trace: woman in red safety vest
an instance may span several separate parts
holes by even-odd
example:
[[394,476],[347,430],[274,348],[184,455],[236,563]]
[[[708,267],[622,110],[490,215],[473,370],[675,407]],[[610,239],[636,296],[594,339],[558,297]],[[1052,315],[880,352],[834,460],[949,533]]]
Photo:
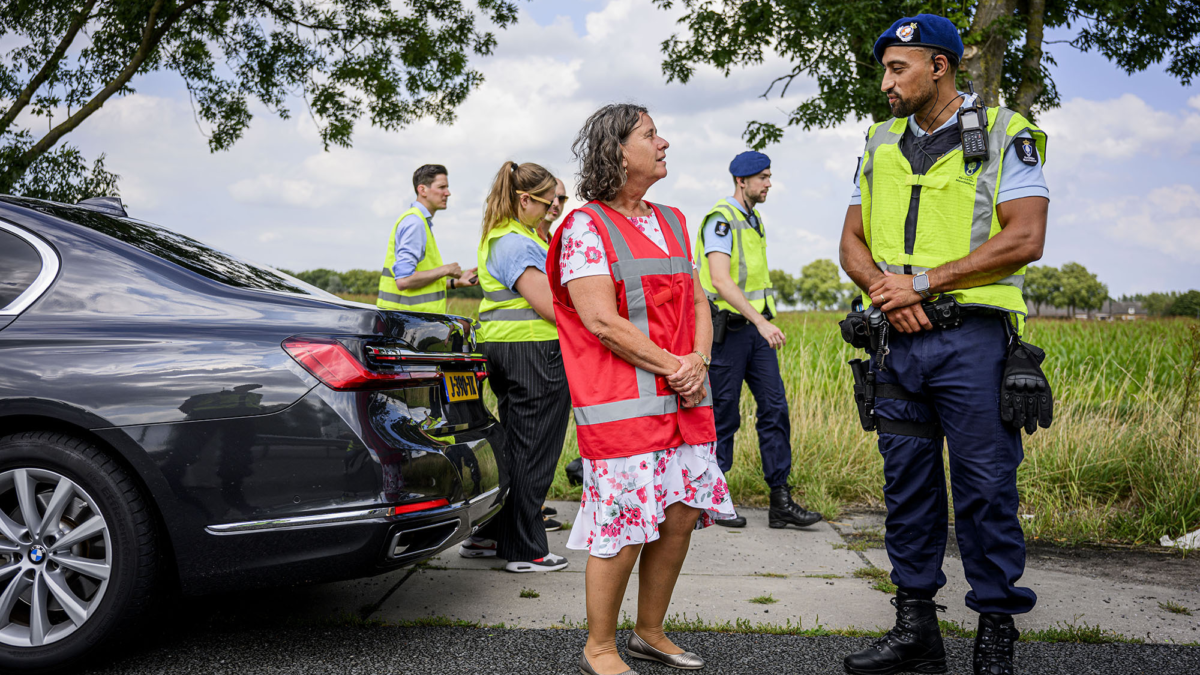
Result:
[[677,209],[642,201],[649,187],[666,175],[665,152],[669,144],[661,138],[645,108],[631,104],[611,104],[590,116],[572,147],[581,165],[578,192],[587,205],[572,212],[551,241],[547,267],[584,470],[583,499],[567,547],[590,552],[586,570],[586,605],[589,637],[579,663],[581,673],[616,674],[629,670],[617,652],[615,631],[628,578],[640,555],[637,621],[626,650],[632,656],[690,670],[704,665],[702,658],[675,645],[664,634],[663,623],[693,530],[711,525],[714,518],[736,517],[725,481],[715,456],[715,429],[707,377],[712,331],[707,301],[697,278],[683,216]]

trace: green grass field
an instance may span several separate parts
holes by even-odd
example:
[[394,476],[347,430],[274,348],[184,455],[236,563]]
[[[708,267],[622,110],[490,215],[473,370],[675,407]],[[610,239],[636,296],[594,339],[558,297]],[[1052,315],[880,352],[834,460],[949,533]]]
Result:
[[[1200,382],[1194,382],[1190,401],[1185,401],[1186,377],[1200,333],[1200,324],[1186,319],[1111,323],[1030,319],[1025,338],[1048,352],[1044,367],[1055,391],[1055,425],[1024,438],[1026,459],[1017,473],[1026,537],[1064,544],[1088,542],[1138,544],[1155,541],[1164,534],[1176,536],[1200,526]],[[880,506],[882,498],[882,463],[873,434],[861,431],[851,395],[851,377],[845,361],[862,355],[840,340],[836,313],[785,312],[776,321],[789,337],[780,359],[792,420],[793,470],[791,480],[798,498],[833,519],[845,508],[858,505]],[[735,501],[742,504],[765,504],[766,494],[753,426],[755,403],[745,388],[741,399],[742,427],[735,440],[735,465],[726,477]],[[570,487],[561,468],[579,455],[572,422],[550,497],[578,499],[580,489]],[[452,299],[451,311],[469,316],[476,309],[476,301]]]

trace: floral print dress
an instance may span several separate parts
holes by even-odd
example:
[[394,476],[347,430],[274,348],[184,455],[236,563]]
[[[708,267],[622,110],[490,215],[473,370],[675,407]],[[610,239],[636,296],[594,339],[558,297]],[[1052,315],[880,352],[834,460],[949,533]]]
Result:
[[[567,547],[576,550],[588,550],[591,556],[614,557],[623,546],[649,543],[659,538],[659,525],[669,504],[682,502],[701,511],[695,529],[709,527],[716,520],[736,517],[726,482],[717,462],[714,443],[691,445],[686,443],[677,447],[652,451],[628,457],[602,460],[584,460],[584,481],[579,513],[573,524]],[[575,212],[564,225],[560,266],[563,283],[583,277],[609,274],[604,248],[596,226],[586,214]],[[664,235],[655,215],[628,219],[631,223],[664,251],[668,250]]]

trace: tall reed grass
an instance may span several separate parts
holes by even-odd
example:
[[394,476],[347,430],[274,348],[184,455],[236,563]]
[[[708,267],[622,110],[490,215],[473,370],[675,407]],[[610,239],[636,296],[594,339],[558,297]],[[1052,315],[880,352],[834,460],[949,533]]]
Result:
[[[1188,388],[1194,398],[1200,391],[1200,323],[1187,319],[1123,322],[1068,321],[1031,318],[1024,339],[1046,349],[1045,370],[1055,390],[1055,423],[1024,438],[1025,460],[1017,472],[1024,527],[1027,537],[1061,543],[1142,543],[1200,528],[1200,425],[1197,400],[1184,400]],[[882,464],[874,434],[861,431],[851,395],[851,376],[845,361],[862,355],[840,340],[836,313],[784,312],[776,321],[789,337],[779,356],[791,416],[793,463],[791,480],[796,496],[831,519],[850,506],[880,506],[882,502]],[[735,438],[735,463],[726,477],[735,502],[754,505],[765,503],[767,496],[754,428],[755,402],[745,388],[740,403],[742,426]],[[549,497],[578,499],[580,488],[569,486],[562,468],[579,455],[572,421]],[[450,311],[468,316],[477,310],[477,301],[454,298]]]

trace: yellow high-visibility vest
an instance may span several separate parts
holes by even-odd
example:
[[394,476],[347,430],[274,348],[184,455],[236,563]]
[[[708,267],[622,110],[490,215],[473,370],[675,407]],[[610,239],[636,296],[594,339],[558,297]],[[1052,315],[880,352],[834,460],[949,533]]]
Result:
[[492,276],[486,266],[492,243],[505,235],[515,233],[533,240],[541,249],[548,252],[549,246],[532,230],[514,219],[509,219],[493,228],[482,243],[477,254],[478,275],[484,298],[479,307],[480,328],[477,335],[480,342],[522,342],[558,340],[558,332],[554,323],[544,320],[519,293],[506,287]]
[[704,240],[705,224],[713,214],[720,214],[729,225],[733,239],[730,264],[730,271],[736,270],[735,282],[753,308],[761,313],[775,315],[774,289],[771,284],[766,254],[765,225],[757,209],[753,210],[761,229],[761,233],[751,226],[745,214],[723,198],[711,208],[702,221],[696,247],[695,257],[701,264],[699,278],[707,297],[721,309],[739,313],[733,306],[721,299],[712,282],[709,261],[704,252]]
[[380,280],[376,306],[383,309],[401,310],[436,313],[446,313],[447,309],[446,293],[447,285],[446,278],[439,278],[422,287],[411,289],[398,289],[394,278],[393,269],[395,261],[395,236],[400,222],[409,215],[419,216],[425,230],[426,239],[424,255],[416,267],[416,271],[423,271],[437,268],[444,264],[427,218],[418,206],[414,206],[401,215],[393,227],[387,243],[385,261]]

